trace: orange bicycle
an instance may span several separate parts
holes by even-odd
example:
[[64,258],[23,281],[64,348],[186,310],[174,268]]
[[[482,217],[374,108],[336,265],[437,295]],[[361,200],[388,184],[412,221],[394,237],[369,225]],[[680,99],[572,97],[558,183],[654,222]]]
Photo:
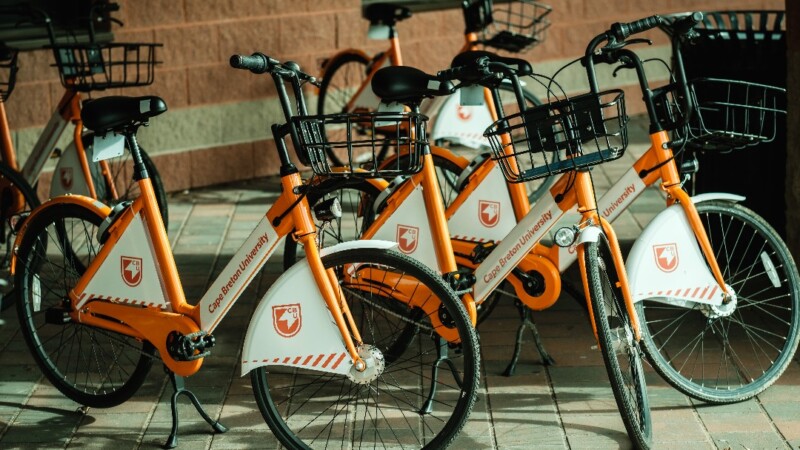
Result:
[[[371,81],[377,71],[383,67],[403,65],[399,37],[395,24],[412,16],[408,7],[391,3],[374,3],[365,6],[362,11],[364,18],[370,22],[370,38],[388,38],[390,45],[388,49],[370,57],[360,49],[345,49],[323,62],[317,109],[320,114],[377,110],[380,101],[370,87]],[[463,0],[461,4],[465,27],[464,44],[458,53],[487,47],[515,53],[540,44],[546,37],[551,7],[531,0],[515,0],[494,5],[492,0]],[[481,132],[493,122],[493,116],[485,105],[489,100],[489,93],[482,90],[464,89],[472,99],[470,104],[461,104],[459,95],[438,97],[422,111],[435,119],[430,134],[430,140],[440,145],[444,142],[476,149],[488,150],[489,144]],[[552,183],[552,177],[528,183],[531,200],[543,195]],[[516,107],[512,85],[504,83],[498,92],[507,106]],[[455,180],[446,176],[464,167],[451,167],[439,176],[442,189],[450,189]],[[542,104],[530,90],[522,89],[528,107]],[[345,160],[344,156],[332,152],[328,156],[334,164],[342,164]],[[434,154],[438,167],[449,162]],[[380,161],[388,156],[386,147],[379,156]]]
[[[299,172],[290,159],[285,140],[290,138],[300,159],[323,171],[314,161],[316,149],[299,140],[304,133],[321,133],[320,117],[307,115],[301,84],[315,80],[290,62],[283,64],[260,54],[231,57],[232,66],[273,77],[287,123],[271,125],[281,163],[281,194],[196,305],[187,303],[147,171],[140,157],[135,131],[167,108],[159,97],[107,97],[87,102],[81,113],[85,125],[101,136],[123,135],[136,161],[133,176],[143,195],[112,209],[86,196],[58,196],[35,209],[19,230],[12,267],[17,285],[17,307],[23,336],[43,373],[62,394],[86,406],[111,407],[128,400],[138,390],[154,360],[164,363],[176,390],[172,397],[173,426],[167,447],[175,447],[178,422],[176,399],[186,394],[217,433],[226,430],[203,411],[195,396],[184,387],[182,378],[196,373],[214,345],[214,330],[287,235],[305,247],[306,260],[284,273],[266,293],[252,317],[242,352],[242,374],[249,373],[260,411],[277,439],[288,448],[386,446],[397,448],[444,448],[457,436],[473,406],[478,390],[479,358],[476,334],[466,310],[450,287],[427,267],[393,250],[398,244],[385,241],[356,241],[317,251],[315,227]],[[329,120],[352,121],[421,132],[425,120],[417,114],[336,115]],[[418,164],[355,175],[364,177],[401,175],[418,171]],[[402,137],[393,142],[420,156],[425,142]],[[374,138],[352,142],[355,146],[377,148],[383,142]],[[288,95],[285,83],[291,84],[295,102]],[[435,405],[423,406],[435,396]]]
[[[698,170],[691,155],[697,151],[712,152],[752,145],[775,138],[775,118],[784,112],[782,89],[734,80],[703,79],[686,80],[680,48],[693,37],[692,27],[702,16],[697,13],[686,18],[666,20],[657,16],[630,24],[615,24],[605,37],[608,41],[599,54],[603,62],[618,62],[637,71],[651,126],[651,146],[596,203],[604,220],[613,221],[650,185],[659,185],[667,195],[667,208],[655,217],[635,243],[627,262],[631,291],[641,323],[643,346],[649,361],[668,382],[686,394],[708,402],[725,403],[749,399],[774,383],[791,363],[800,339],[800,275],[789,251],[776,231],[754,212],[737,204],[743,197],[725,193],[712,193],[689,197],[682,184]],[[506,184],[502,176],[514,170],[495,160],[477,159],[460,175],[457,194],[445,213],[459,264],[472,268],[491,250],[530,213],[519,184]],[[522,333],[532,324],[530,312],[547,308],[558,298],[557,273],[566,270],[578,259],[574,245],[536,246],[522,259],[521,269],[508,274],[509,292],[526,306],[523,324],[519,327],[516,351],[506,373],[512,373],[519,356]],[[658,25],[672,36],[674,81],[665,86],[650,88],[640,58],[624,46],[637,40],[627,40],[629,33],[645,31]],[[398,207],[390,190],[373,182],[371,186],[348,188],[362,195],[353,197],[372,204],[356,203],[351,215],[359,217],[361,229],[339,223],[340,234],[330,233],[326,237],[373,236],[361,231],[383,214],[392,214]],[[527,161],[535,175],[563,162],[547,157]],[[571,183],[558,181],[549,192],[560,205],[569,194]],[[487,315],[498,296],[491,296],[478,307],[479,318]],[[551,236],[556,243],[569,242],[569,227]],[[535,128],[517,127],[517,132],[523,142]],[[581,212],[572,212],[564,222],[576,223]],[[540,202],[533,207],[545,217],[549,212]],[[674,157],[682,153],[686,160],[679,166]],[[669,130],[677,134],[671,140]]]
[[[90,196],[111,205],[139,196],[138,186],[129,180],[132,169],[131,153],[125,150],[123,139],[96,139],[94,134],[85,132],[80,115],[84,94],[114,88],[144,86],[153,83],[155,60],[155,49],[161,44],[123,43],[73,43],[69,37],[59,37],[46,13],[27,7],[0,8],[0,14],[19,16],[45,25],[64,91],[61,99],[23,166],[19,166],[4,105],[13,91],[17,70],[17,50],[5,49],[5,63],[0,67],[8,72],[0,104],[0,244],[7,246],[1,263],[0,279],[9,282],[3,291],[6,295],[13,285],[7,271],[15,226],[8,221],[40,205],[40,198],[35,188],[48,160],[58,158],[54,169],[48,198],[69,193]],[[168,218],[167,201],[165,189],[156,167],[145,151],[141,150],[142,162],[150,174],[159,209],[166,224]],[[92,10],[88,22],[90,41],[94,40],[94,19],[104,12],[117,11],[118,4],[98,3]],[[55,147],[69,124],[73,125],[73,141],[64,151]],[[10,306],[10,297],[3,295],[2,308]],[[103,159],[99,154],[112,152],[114,157]]]

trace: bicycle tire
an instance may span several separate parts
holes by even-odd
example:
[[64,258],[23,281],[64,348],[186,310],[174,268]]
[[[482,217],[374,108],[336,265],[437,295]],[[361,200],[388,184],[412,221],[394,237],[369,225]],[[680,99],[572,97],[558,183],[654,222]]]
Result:
[[[0,241],[5,247],[0,265],[0,271],[7,277],[6,282],[13,285],[9,270],[15,235],[9,228],[9,219],[15,215],[25,211],[30,211],[41,204],[35,190],[27,183],[22,174],[4,163],[0,162]],[[6,293],[0,296],[0,311],[5,310],[14,304],[14,297],[11,291],[13,288],[6,288]],[[17,196],[21,194],[21,199]]]
[[[372,184],[364,180],[351,180],[341,181],[330,179],[313,186],[308,194],[309,205],[314,206],[321,202],[335,197],[339,199],[342,211],[341,217],[328,223],[319,222],[315,216],[318,238],[318,246],[322,248],[342,242],[358,239],[374,220],[372,206],[380,190]],[[298,256],[299,247],[296,241],[290,237],[284,240],[283,267],[287,269],[304,256]]]
[[605,364],[614,396],[630,439],[637,448],[650,448],[653,428],[648,399],[641,350],[635,339],[634,331],[618,284],[619,278],[606,237],[601,234],[597,241],[585,244],[584,259],[589,294],[593,310],[592,315],[596,329],[600,348]]
[[[556,176],[549,176],[539,179],[525,182],[526,189],[528,193],[529,202],[532,204],[546,194],[555,181]],[[504,110],[504,115],[506,116],[517,113],[519,109],[516,102],[516,98],[512,86],[507,84],[501,84],[499,88],[501,98],[511,98],[507,101],[503,100]],[[528,107],[532,107],[541,106],[542,104],[538,97],[527,89],[523,88],[522,91],[524,97],[529,104]],[[438,118],[444,105],[443,101],[434,116]],[[447,147],[446,143],[439,139],[436,145]],[[505,93],[511,97],[503,97]],[[557,158],[557,152],[552,155]],[[435,121],[433,127],[437,127]],[[486,124],[486,128],[492,124]],[[460,169],[456,176],[460,175]],[[488,150],[488,145],[484,150]],[[432,131],[431,135],[435,134]]]
[[[317,108],[318,114],[346,113],[346,105],[358,89],[366,80],[370,61],[360,53],[343,53],[327,63],[319,90]],[[344,166],[345,164],[338,155],[326,148],[329,157],[333,166]]]
[[129,399],[142,385],[152,364],[155,350],[151,344],[123,335],[73,322],[67,314],[69,310],[68,294],[92,259],[96,256],[100,245],[96,240],[97,229],[103,218],[87,208],[73,204],[57,203],[46,205],[30,218],[17,253],[16,273],[15,277],[17,308],[21,332],[36,362],[48,380],[64,395],[78,403],[92,407],[110,407],[118,405]]
[[[687,395],[710,403],[733,403],[751,398],[771,386],[791,363],[800,339],[800,277],[790,251],[777,233],[766,221],[751,210],[738,204],[721,201],[703,201],[695,205],[702,220],[726,283],[737,293],[731,309],[700,306],[691,310],[655,301],[637,302],[637,309],[642,323],[644,348],[655,370],[670,384]],[[769,261],[779,286],[775,285],[766,267],[765,256]]]
[[[443,281],[424,265],[398,252],[375,249],[355,249],[335,253],[322,258],[324,265],[338,273],[345,273],[344,267],[370,268],[377,266],[382,270],[393,270],[408,276],[403,282],[424,284],[441,301],[443,314],[448,315],[460,338],[460,351],[451,353],[452,371],[446,364],[435,378],[430,371],[439,343],[426,315],[418,324],[417,344],[406,347],[402,356],[386,361],[385,370],[375,379],[359,385],[345,377],[295,369],[283,370],[277,367],[255,369],[251,374],[254,393],[262,415],[277,438],[288,448],[348,447],[375,446],[398,448],[444,448],[452,441],[463,426],[474,404],[478,383],[479,357],[477,337],[465,311],[455,294]],[[380,305],[386,302],[397,302],[389,297],[373,295],[363,290],[358,291],[343,284],[349,307],[365,342],[379,349],[396,341],[391,332],[404,333],[415,309],[406,308],[406,315],[401,315]],[[430,390],[425,384],[434,378],[438,386],[433,411],[421,415],[420,410]],[[356,408],[370,413],[341,415],[342,409]],[[331,438],[342,439],[342,443],[332,443]],[[384,405],[392,410],[383,412]],[[371,438],[374,442],[358,441]],[[418,435],[424,429],[425,436]],[[405,430],[396,429],[407,425]]]

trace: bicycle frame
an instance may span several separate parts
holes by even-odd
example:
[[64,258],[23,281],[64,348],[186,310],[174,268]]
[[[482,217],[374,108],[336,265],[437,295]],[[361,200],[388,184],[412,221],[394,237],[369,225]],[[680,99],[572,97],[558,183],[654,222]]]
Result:
[[[178,375],[188,376],[200,369],[202,358],[192,361],[178,361],[171,356],[167,347],[170,332],[174,330],[186,335],[212,332],[240,296],[255,274],[273,253],[283,238],[294,228],[298,240],[305,248],[308,259],[293,274],[304,268],[313,277],[313,281],[303,276],[302,283],[293,283],[291,289],[296,291],[304,284],[319,287],[315,297],[300,298],[293,304],[311,314],[316,309],[325,312],[327,322],[314,319],[314,341],[307,336],[288,351],[295,352],[312,348],[315,353],[320,351],[319,342],[324,342],[337,357],[334,364],[319,366],[319,370],[346,372],[350,366],[340,364],[348,354],[356,364],[360,360],[353,342],[361,340],[338,290],[331,282],[333,275],[324,270],[315,242],[316,233],[306,199],[292,192],[293,187],[301,184],[300,175],[295,173],[282,177],[283,192],[198,304],[193,306],[187,303],[149,179],[138,180],[142,195],[116,217],[105,232],[109,237],[69,295],[73,308],[69,315],[74,321],[150,341],[158,350],[166,366]],[[270,346],[260,341],[260,355],[244,355],[246,360],[258,360],[260,365],[273,361],[286,345],[285,337],[278,336]],[[106,217],[109,212],[109,208],[84,196],[66,196],[50,200],[56,203],[79,203]],[[292,207],[291,213],[277,226],[272,225],[282,213]],[[394,243],[366,243],[367,247],[392,248]],[[18,243],[25,231],[24,226],[18,237]],[[320,332],[329,339],[319,340]],[[409,295],[408,303],[413,303],[413,295]],[[141,305],[145,308],[133,308],[129,305]],[[256,316],[254,323],[264,322]],[[330,315],[337,326],[332,327]],[[148,277],[151,281],[142,283]]]
[[[624,298],[638,337],[639,330],[615,233],[606,220],[600,218],[596,208],[590,175],[587,171],[569,173],[562,176],[550,191],[552,195],[539,201],[508,231],[506,226],[497,228],[506,234],[500,239],[482,239],[482,243],[501,241],[481,262],[475,263],[469,256],[475,248],[476,242],[452,238],[454,221],[450,220],[447,225],[451,234],[433,225],[437,211],[426,209],[430,197],[439,197],[439,190],[426,181],[424,171],[433,171],[432,158],[425,162],[426,169],[405,182],[390,196],[385,209],[363,234],[362,239],[389,239],[398,241],[400,250],[435,268],[441,259],[441,253],[450,244],[459,265],[473,269],[476,281],[470,292],[476,304],[482,303],[497,287],[518,266],[525,271],[536,270],[545,278],[546,291],[537,298],[539,310],[553,305],[560,294],[560,277],[557,260],[551,260],[549,252],[532,251],[563,216],[581,204],[581,233],[580,244],[596,239],[600,230],[605,232],[615,254],[614,263],[619,270]],[[558,203],[554,198],[569,182],[569,177],[575,177],[574,186]],[[409,245],[403,234],[404,230],[416,230],[415,245]],[[468,197],[477,187],[477,183],[472,190],[462,192],[459,197]],[[583,246],[577,246],[578,256],[582,256]],[[451,205],[447,212],[455,211]],[[497,169],[495,175],[502,177]],[[459,205],[466,204],[463,198]]]
[[[51,157],[53,150],[70,122],[74,125],[73,144],[61,155],[67,162],[61,162],[54,173],[52,193],[56,195],[63,193],[72,193],[83,194],[96,199],[97,195],[82,137],[83,128],[80,116],[81,97],[79,92],[65,89],[61,99],[21,170],[21,174],[31,186],[35,185],[47,161]],[[0,102],[0,146],[0,155],[3,161],[13,169],[18,170],[16,154],[12,141],[4,105]],[[114,199],[118,196],[107,161],[100,161],[100,168]]]
[[[463,113],[457,98],[451,96],[444,99],[434,99],[425,109],[429,111],[439,111],[431,133],[431,141],[444,138],[457,141],[463,145],[473,148],[487,147],[480,131],[475,134],[475,130],[484,130],[491,122],[494,115],[491,111],[491,92],[485,89],[485,108],[472,108],[469,112]],[[377,110],[381,100],[372,91],[370,86],[375,73],[383,67],[403,65],[399,36],[394,26],[389,26],[389,48],[371,57],[361,50],[355,49],[342,50],[327,61],[333,61],[345,54],[354,54],[370,62],[368,72],[365,79],[347,103],[344,109],[349,112],[364,110]],[[479,44],[478,32],[470,31],[464,33],[464,43],[457,54],[478,49]],[[320,80],[324,77],[327,67],[323,66],[323,71],[320,75]]]

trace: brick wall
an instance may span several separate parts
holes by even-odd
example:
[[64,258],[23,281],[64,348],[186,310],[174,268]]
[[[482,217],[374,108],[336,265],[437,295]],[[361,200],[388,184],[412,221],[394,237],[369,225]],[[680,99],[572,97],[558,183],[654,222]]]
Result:
[[[313,73],[321,60],[341,48],[358,47],[372,53],[385,49],[386,42],[366,40],[367,23],[360,18],[360,1],[353,0],[118,0],[122,8],[117,15],[126,25],[115,29],[116,41],[156,41],[165,44],[159,58],[165,61],[157,70],[155,83],[151,87],[125,90],[126,95],[157,94],[165,99],[171,111],[151,121],[151,127],[142,131],[141,142],[154,159],[169,190],[177,190],[262,175],[277,172],[274,145],[269,141],[268,122],[281,120],[271,80],[227,68],[230,54],[261,51],[280,60],[293,59]],[[542,73],[552,73],[565,62],[580,55],[591,37],[602,31],[615,21],[636,19],[650,14],[695,10],[738,9],[783,9],[783,0],[694,1],[690,0],[641,1],[637,0],[553,0],[552,25],[545,43],[524,55]],[[18,87],[6,106],[20,156],[23,160],[61,96],[61,90],[48,51],[21,54]],[[402,41],[405,63],[431,72],[446,67],[463,42],[463,25],[460,10],[419,13],[398,27]],[[649,34],[656,40],[653,51],[664,56],[666,41],[658,32]],[[632,84],[632,78],[616,79],[615,84]]]

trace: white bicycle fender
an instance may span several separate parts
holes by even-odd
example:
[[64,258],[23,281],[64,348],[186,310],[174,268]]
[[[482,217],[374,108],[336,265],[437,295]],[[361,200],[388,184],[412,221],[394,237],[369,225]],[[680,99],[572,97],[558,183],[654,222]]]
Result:
[[588,226],[581,230],[576,240],[576,245],[584,244],[588,242],[597,242],[599,237],[603,231],[601,227],[594,225],[596,226]]
[[[281,275],[263,297],[253,315],[246,334],[242,356],[242,376],[260,366],[279,366],[305,368],[329,373],[348,374],[352,365],[352,361],[343,342],[340,331],[336,325],[319,290],[306,260],[301,260]],[[323,256],[346,250],[367,248],[388,250],[396,247],[397,243],[385,241],[365,240],[346,242],[321,250]]]
[[692,308],[697,303],[720,305],[724,294],[716,282],[707,266],[706,262],[683,210],[680,205],[673,205],[659,213],[646,227],[632,248],[626,264],[631,294],[634,302],[646,299],[658,299],[670,304]]
[[708,193],[699,194],[695,196],[691,197],[692,203],[697,203],[705,201],[716,200],[721,200],[728,201],[736,203],[744,201],[746,197],[734,194],[728,193],[712,192]]

